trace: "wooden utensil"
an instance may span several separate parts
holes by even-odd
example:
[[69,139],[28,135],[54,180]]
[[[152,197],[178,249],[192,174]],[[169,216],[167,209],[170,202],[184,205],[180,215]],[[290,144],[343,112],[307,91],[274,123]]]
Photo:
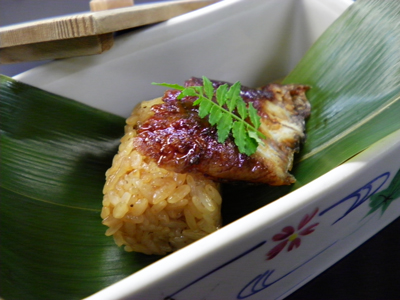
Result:
[[[113,32],[160,22],[214,3],[219,0],[180,0],[110,9],[114,3],[106,3],[105,10],[90,12],[13,25],[0,28],[0,64],[6,64],[39,60],[56,59],[77,56],[99,54],[110,49],[113,44]],[[103,4],[98,3],[91,6],[92,10],[100,10]],[[120,5],[127,5],[127,0],[118,0]]]

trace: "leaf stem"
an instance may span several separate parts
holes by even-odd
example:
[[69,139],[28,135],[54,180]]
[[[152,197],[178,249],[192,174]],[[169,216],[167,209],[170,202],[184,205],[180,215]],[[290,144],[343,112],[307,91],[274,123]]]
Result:
[[266,138],[264,134],[263,134],[255,127],[248,122],[241,118],[236,114],[230,111],[225,109],[217,103],[213,101],[201,94],[196,94],[197,97],[204,97],[202,98],[210,102],[213,106],[218,108],[221,112],[230,114],[231,116],[232,117],[238,121],[243,123],[246,127],[252,130],[258,134],[261,138]]
[[[255,153],[259,144],[265,145],[262,139],[266,138],[264,134],[257,129],[261,125],[260,117],[251,102],[247,105],[240,95],[241,87],[240,82],[237,82],[228,88],[227,84],[220,85],[215,92],[212,82],[203,75],[203,86],[194,86],[184,87],[176,84],[158,83],[151,83],[153,84],[175,89],[181,91],[177,98],[179,100],[186,96],[198,98],[193,103],[194,106],[199,106],[199,117],[203,118],[208,115],[211,126],[217,125],[218,140],[221,144],[226,140],[230,132],[232,132],[235,144],[237,145],[240,152],[250,156]],[[250,118],[250,122],[246,122],[246,118]],[[215,94],[216,101],[212,101]],[[235,109],[238,114],[234,113]]]

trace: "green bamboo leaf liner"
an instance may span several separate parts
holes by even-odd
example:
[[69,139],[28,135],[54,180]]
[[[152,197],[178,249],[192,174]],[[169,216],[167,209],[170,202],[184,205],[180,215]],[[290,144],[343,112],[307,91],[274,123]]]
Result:
[[116,152],[119,139],[123,135],[124,119],[86,106],[74,101],[17,82],[1,75],[0,105],[1,150],[0,249],[0,280],[1,296],[8,300],[13,299],[81,299],[129,275],[159,258],[138,254],[126,253],[115,245],[112,239],[104,235],[106,227],[101,224],[102,190],[105,178],[105,171],[110,167],[112,158]]
[[[312,105],[312,116],[307,122],[307,131],[308,139],[299,158],[295,173],[300,173],[298,180],[304,184],[327,171],[370,145],[375,141],[400,128],[400,1],[361,0],[347,10],[335,25],[329,28],[284,81],[284,83],[299,83],[311,85],[313,91],[309,93],[309,99]],[[325,157],[329,157],[329,162],[324,162]],[[300,170],[312,171],[306,173]],[[318,168],[321,164],[326,167]]]
[[[104,236],[105,227],[101,225],[100,214],[104,173],[110,165],[123,130],[124,119],[23,84],[3,76],[0,80],[1,179],[0,224],[1,235],[0,244],[0,295],[6,299],[81,299],[129,275],[160,258],[124,252],[113,244],[112,239]],[[323,174],[393,131],[400,128],[399,83],[400,4],[395,1],[357,1],[317,42],[284,82],[309,84],[312,88],[308,95],[313,106],[312,115],[307,124],[308,139],[293,170],[298,182],[294,187],[234,186],[224,190],[223,216],[226,224],[235,220]]]
[[[224,189],[224,199],[223,214],[225,222],[229,223],[282,196],[306,184],[334,168],[390,133],[400,128],[400,1],[358,0],[337,19],[310,49],[291,73],[284,79],[283,84],[296,83],[310,85],[311,89],[307,94],[312,106],[311,115],[306,124],[307,139],[296,159],[293,170],[297,182],[291,187],[272,188],[263,186],[257,186],[251,189],[241,186],[235,186]],[[245,198],[246,206],[240,205]]]

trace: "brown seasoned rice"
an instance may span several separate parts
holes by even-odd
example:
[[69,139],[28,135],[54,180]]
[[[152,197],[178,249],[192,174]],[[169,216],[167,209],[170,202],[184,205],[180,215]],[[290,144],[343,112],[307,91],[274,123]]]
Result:
[[157,164],[135,150],[133,146],[133,141],[136,135],[135,125],[145,120],[151,116],[151,106],[160,102],[161,98],[141,103],[126,121],[125,133],[111,167],[106,173],[106,182],[104,189],[103,208],[101,214],[103,224],[109,227],[106,232],[106,236],[113,236],[115,243],[119,246],[125,245],[124,250],[161,255],[181,248],[195,241],[216,230],[220,226],[221,220],[220,210],[222,201],[219,191],[219,185],[199,174],[181,174],[159,168]]

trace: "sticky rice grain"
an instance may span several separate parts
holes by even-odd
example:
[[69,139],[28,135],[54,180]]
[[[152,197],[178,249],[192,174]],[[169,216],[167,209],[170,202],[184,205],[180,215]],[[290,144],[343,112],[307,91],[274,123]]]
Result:
[[119,246],[124,246],[125,251],[134,251],[149,254],[164,255],[187,245],[218,229],[221,223],[221,198],[218,184],[200,174],[180,174],[160,168],[157,163],[142,155],[133,147],[136,134],[135,126],[151,116],[151,106],[161,102],[160,98],[141,103],[126,121],[125,133],[111,167],[106,173],[106,182],[103,192],[103,208],[101,214],[103,224],[109,227],[106,232],[106,236],[113,236],[115,243]]

